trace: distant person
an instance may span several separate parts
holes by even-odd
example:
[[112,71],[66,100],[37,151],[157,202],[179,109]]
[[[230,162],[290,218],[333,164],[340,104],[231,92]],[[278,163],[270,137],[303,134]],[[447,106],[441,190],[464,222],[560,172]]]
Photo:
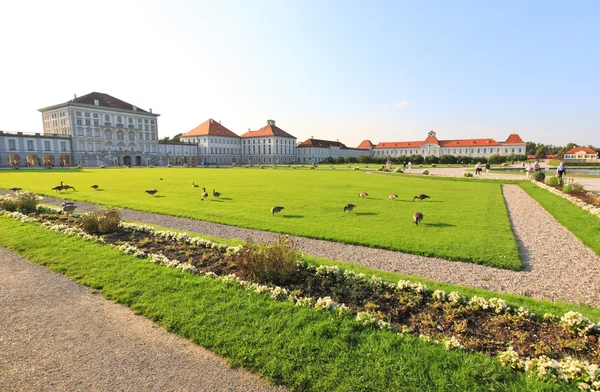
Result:
[[477,162],[476,166],[475,167],[476,171],[475,174],[477,175],[481,175],[482,167],[482,166],[481,162]]
[[540,171],[540,167],[539,160],[536,160],[534,166],[534,170],[535,172],[539,172]]
[[406,169],[406,166],[407,164],[405,160],[403,163],[403,169]]
[[412,167],[412,165],[411,161],[408,161],[407,167],[408,165],[408,171],[411,171]]
[[559,180],[559,184],[563,184],[563,175],[566,174],[566,170],[563,161],[562,160],[557,168],[557,176]]
[[526,178],[528,179],[530,178],[530,174],[532,173],[534,169],[532,164],[530,162],[525,169],[526,174]]
[[489,160],[488,162],[486,162],[485,166],[486,172],[486,176],[489,176],[490,166]]

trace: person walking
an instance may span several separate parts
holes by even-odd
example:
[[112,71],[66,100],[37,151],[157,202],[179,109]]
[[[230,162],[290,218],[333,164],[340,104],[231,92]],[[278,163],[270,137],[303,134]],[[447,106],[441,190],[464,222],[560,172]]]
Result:
[[565,168],[564,163],[562,160],[557,168],[557,175],[559,182],[559,184],[563,185],[563,176],[566,172]]
[[408,165],[408,171],[411,171],[412,165],[411,161],[408,161],[407,167]]
[[530,177],[530,175],[533,171],[534,170],[532,165],[530,162],[525,169],[526,174],[526,178],[529,179]]
[[477,162],[476,166],[475,167],[476,171],[476,175],[481,175],[482,167],[482,166],[481,162]]
[[539,172],[540,171],[540,167],[539,160],[536,159],[534,166],[534,170],[535,172]]
[[488,162],[490,161],[486,162],[485,166],[486,172],[486,176],[489,176],[490,166],[490,162]]

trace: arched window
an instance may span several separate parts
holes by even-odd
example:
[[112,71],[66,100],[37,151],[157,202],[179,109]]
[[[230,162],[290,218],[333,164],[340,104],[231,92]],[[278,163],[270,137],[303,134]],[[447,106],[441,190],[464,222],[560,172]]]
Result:
[[110,116],[109,115],[105,115],[105,121],[110,121]]
[[119,131],[118,133],[117,131],[117,140],[124,140],[124,133]]
[[135,139],[135,134],[133,132],[129,132],[129,141],[134,141]]

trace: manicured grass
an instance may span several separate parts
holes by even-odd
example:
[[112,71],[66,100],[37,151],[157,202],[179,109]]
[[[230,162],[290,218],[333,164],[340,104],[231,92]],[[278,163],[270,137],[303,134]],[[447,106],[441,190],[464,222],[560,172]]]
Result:
[[551,192],[541,188],[530,182],[526,182],[519,185],[545,209],[552,215],[565,227],[570,231],[597,254],[600,255],[600,220],[595,216],[583,210],[569,201],[551,193]]
[[[18,187],[38,193],[56,195],[50,189],[61,181],[76,187],[77,191],[62,191],[62,197],[77,200],[193,218],[251,228],[396,250],[410,253],[478,263],[501,268],[520,270],[522,266],[498,182],[444,180],[424,177],[373,175],[358,171],[271,169],[209,169],[146,168],[142,169],[96,169],[70,173],[46,171],[7,172],[0,174],[0,188]],[[223,194],[220,199],[201,200],[202,186],[210,192],[215,188]],[[418,227],[413,224],[412,215],[418,211],[424,214],[424,220]],[[277,204],[286,207],[279,215],[272,216],[269,210]],[[413,197],[421,192],[430,195],[431,199],[412,202]],[[342,211],[347,203],[356,204],[356,208],[350,213]],[[157,195],[144,194],[145,189],[158,188]],[[398,197],[395,201],[388,198],[389,193],[396,193]],[[365,198],[357,197],[362,190],[370,195]],[[89,188],[93,184],[99,184],[99,192]],[[192,188],[192,182],[199,184],[201,188]]]
[[441,346],[433,345],[356,323],[351,316],[337,317],[331,313],[296,307],[287,302],[278,302],[248,291],[123,255],[116,249],[47,231],[36,225],[28,225],[0,216],[0,245],[15,250],[30,259],[102,292],[105,296],[126,305],[167,328],[226,357],[233,364],[253,369],[273,381],[300,390],[370,391],[391,390],[414,391],[520,391],[527,390],[544,391],[577,390],[574,386],[543,382],[500,366],[497,361],[483,355],[444,350]]

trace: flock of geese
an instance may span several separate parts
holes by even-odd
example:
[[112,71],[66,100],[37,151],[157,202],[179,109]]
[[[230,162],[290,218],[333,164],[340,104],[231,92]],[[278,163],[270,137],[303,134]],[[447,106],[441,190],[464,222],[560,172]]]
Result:
[[[72,202],[62,202],[62,208],[64,212],[72,212],[78,207]],[[74,190],[76,189],[72,186],[65,184],[61,181],[59,185],[50,189],[60,192],[71,189]],[[413,214],[413,222],[418,226],[423,219],[423,215],[420,211]],[[279,213],[285,208],[282,206],[275,206],[271,208],[271,214],[274,215]],[[343,212],[353,211],[356,206],[357,205],[349,203],[344,206]],[[419,194],[413,197],[413,202],[417,199],[422,200],[431,198],[429,195],[423,194]],[[144,192],[154,196],[158,191],[157,189],[154,188],[145,190]],[[201,200],[208,198],[209,194],[204,187],[202,189]],[[221,195],[221,193],[216,191],[213,187],[212,196],[218,199]],[[361,192],[357,195],[363,199],[368,196],[368,192]],[[392,200],[396,199],[398,195],[393,193],[389,195],[389,199]],[[9,188],[10,191],[17,192],[22,190],[22,188],[18,188]],[[99,185],[95,184],[90,187],[98,191]],[[194,182],[192,182],[192,188],[197,188],[200,186]]]
[[[423,219],[423,215],[420,211],[413,214],[413,219],[414,223],[418,226]],[[413,203],[417,199],[422,200],[430,198],[430,196],[423,194],[419,194],[413,197]],[[350,203],[344,206],[344,212],[348,211],[352,211],[357,206]],[[392,200],[396,199],[399,195],[393,193],[389,195],[389,199]],[[366,192],[360,192],[358,195],[359,197],[364,198],[369,194]],[[272,212],[273,214],[273,209],[278,208],[283,209],[283,207],[273,207]]]

